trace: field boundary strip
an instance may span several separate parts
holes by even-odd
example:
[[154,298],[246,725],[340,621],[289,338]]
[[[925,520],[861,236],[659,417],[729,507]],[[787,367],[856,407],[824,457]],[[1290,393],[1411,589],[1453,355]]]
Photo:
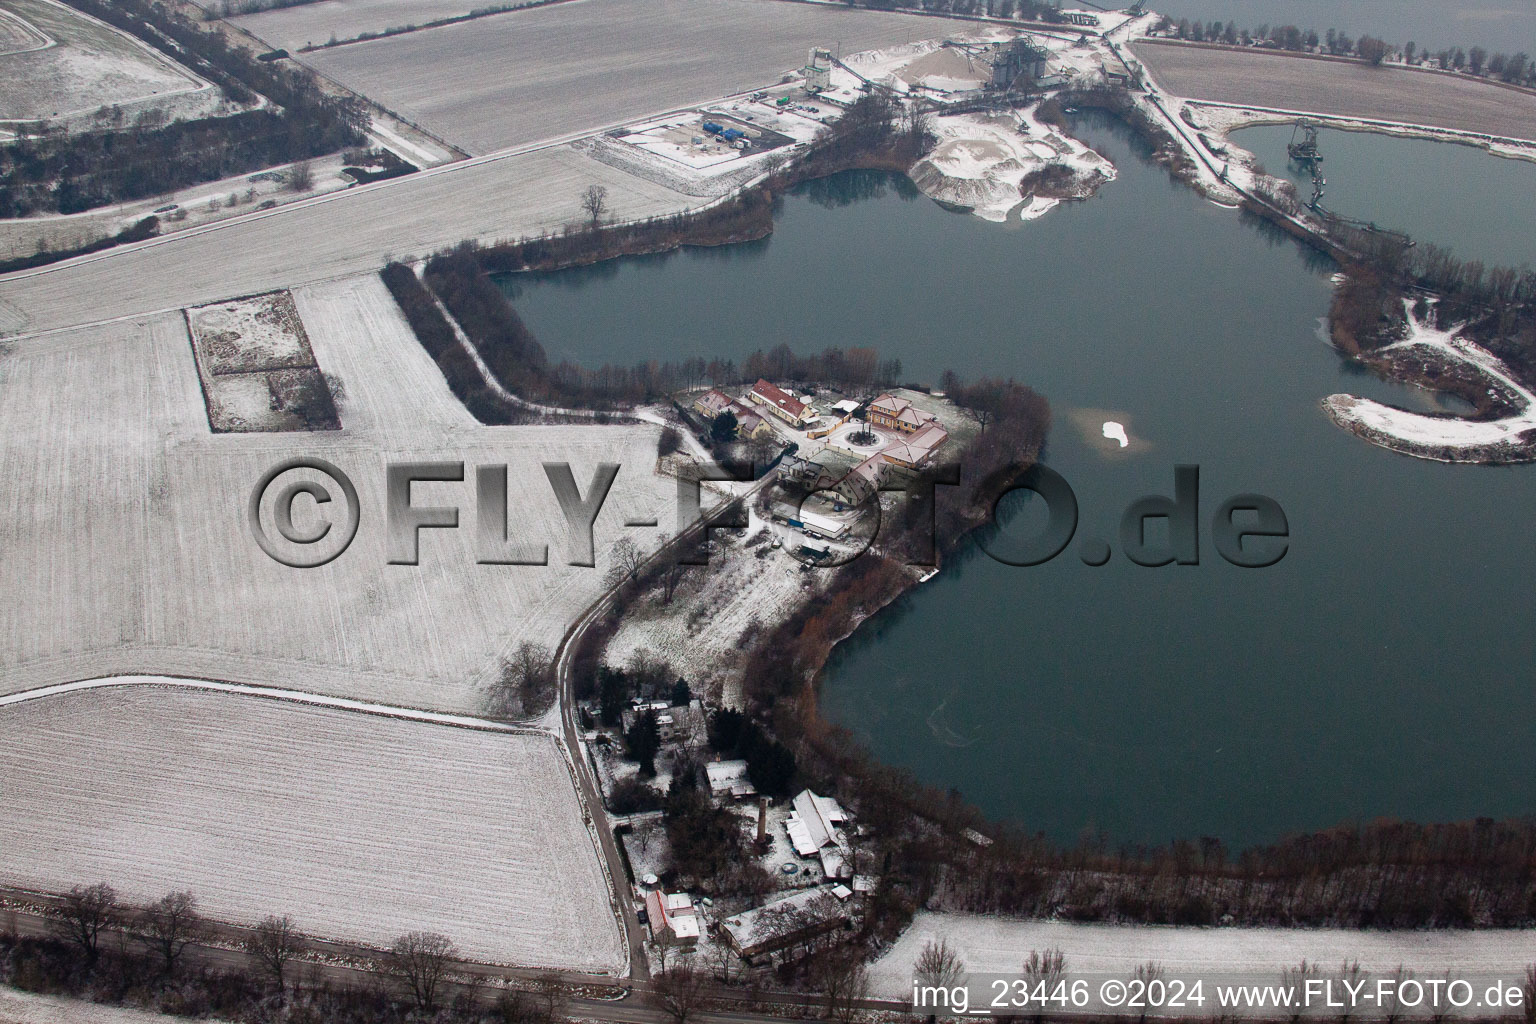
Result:
[[391,718],[488,732],[553,737],[552,731],[536,727],[498,722],[486,719],[381,704],[281,688],[185,677],[149,675],[123,675],[93,678],[35,688],[0,697],[0,708],[72,693],[133,686],[193,689],[257,697]]

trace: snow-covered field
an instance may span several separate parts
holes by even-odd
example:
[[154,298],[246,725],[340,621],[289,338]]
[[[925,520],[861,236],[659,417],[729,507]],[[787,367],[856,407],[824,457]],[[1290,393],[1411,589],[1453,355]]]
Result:
[[243,373],[311,365],[314,357],[288,292],[274,292],[194,308],[187,312],[194,341],[211,374]]
[[1382,356],[1391,357],[1420,350],[1431,359],[1472,366],[1520,405],[1518,413],[1501,419],[1480,421],[1450,416],[1432,416],[1400,409],[1347,394],[1333,394],[1324,399],[1324,408],[1338,424],[1394,451],[1440,461],[1476,460],[1506,449],[1511,456],[1523,447],[1530,458],[1529,448],[1536,439],[1536,398],[1494,354],[1451,330],[1442,330],[1414,320],[1411,307],[1408,311],[1410,336],[1379,351]]
[[1530,97],[1469,76],[1441,74],[1386,67],[1370,67],[1357,62],[1313,59],[1252,49],[1240,51],[1148,41],[1134,43],[1134,52],[1169,91],[1180,96],[1235,104],[1430,126],[1518,139],[1536,140],[1536,104]]
[[[388,258],[425,254],[467,238],[494,240],[552,231],[584,218],[579,198],[589,184],[605,185],[613,217],[628,220],[675,213],[702,202],[591,159],[565,146],[484,161],[459,163],[178,233],[129,250],[113,250],[70,264],[7,276],[0,288],[0,332],[42,331],[175,306],[187,306],[354,274],[374,273]],[[303,239],[303,259],[295,259],[295,239]]]
[[928,942],[944,939],[957,950],[970,975],[1017,975],[1030,952],[1059,949],[1065,954],[1067,975],[1095,974],[1128,979],[1140,964],[1161,963],[1168,979],[1242,975],[1262,981],[1278,983],[1282,971],[1297,967],[1303,959],[1331,972],[1348,959],[1379,978],[1403,965],[1422,978],[1456,976],[1461,978],[1499,976],[1516,983],[1536,959],[1536,932],[1515,930],[1465,931],[1374,931],[1116,926],[1044,921],[1016,921],[990,917],[923,912],[871,968],[872,989],[879,995],[896,998],[911,997],[913,964]]
[[465,728],[243,695],[147,684],[75,692],[0,707],[0,776],[5,777],[6,842],[0,849],[0,877],[10,886],[53,891],[105,879],[134,901],[147,901],[174,889],[191,889],[207,917],[251,924],[269,913],[288,914],[309,934],[381,946],[408,930],[430,930],[450,935],[468,957],[493,962],[602,972],[622,970],[625,955],[603,875],[565,757],[552,735]]
[[[72,115],[92,113],[102,106],[115,104],[123,108],[129,120],[142,110],[175,102],[171,109],[178,115],[209,112],[220,104],[219,90],[134,38],[53,0],[2,0],[0,9],[13,24],[18,21],[54,44],[0,55],[0,121],[68,118]],[[190,105],[184,94],[198,94]]]
[[[298,289],[294,296],[319,364],[343,381],[342,430],[311,434],[210,434],[183,316],[175,311],[14,343],[0,362],[0,468],[9,484],[0,497],[0,593],[0,693],[109,674],[149,672],[267,684],[400,705],[477,713],[502,655],[525,639],[551,646],[601,590],[607,549],[623,535],[649,549],[674,522],[675,483],[654,473],[657,427],[570,426],[488,428],[475,423],[452,395],[375,274]],[[292,455],[323,458],[347,472],[359,492],[361,528],[347,552],[321,569],[291,569],[263,555],[249,532],[244,509],[261,474]],[[417,485],[415,502],[459,506],[461,529],[423,531],[420,566],[387,564],[384,463],[402,459],[465,461],[466,482]],[[477,565],[474,466],[508,463],[514,538],[549,544],[549,566]],[[583,494],[599,461],[622,466],[596,524],[597,568],[565,565],[567,528],[541,464],[568,461]],[[625,529],[624,521],[652,516],[662,529]]]
[[[808,47],[840,42],[844,51],[866,49],[943,31],[930,20],[910,15],[848,10],[833,5],[776,3],[771,0],[667,0],[638,4],[623,0],[578,0],[302,55],[303,61],[475,155],[591,130],[768,86],[805,62]],[[284,12],[269,18],[302,17]]]
[[186,1019],[132,1008],[103,1005],[76,999],[34,994],[0,986],[0,1024],[180,1024]]
[[[324,0],[319,2],[269,10],[232,19],[233,23],[277,48],[298,49],[309,44],[322,45],[334,36],[340,39],[352,38],[365,32],[377,32],[466,14],[478,8],[496,5],[485,0]],[[218,8],[218,0],[203,0],[199,6]]]

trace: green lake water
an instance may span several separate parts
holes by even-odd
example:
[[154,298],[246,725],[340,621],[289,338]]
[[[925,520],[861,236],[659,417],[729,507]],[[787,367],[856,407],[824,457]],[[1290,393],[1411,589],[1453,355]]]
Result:
[[[1072,548],[1044,567],[1012,568],[970,551],[839,647],[824,676],[823,709],[886,758],[936,786],[953,787],[988,812],[1068,841],[1090,828],[1129,843],[1212,835],[1238,846],[1355,818],[1455,819],[1536,812],[1533,603],[1529,592],[1536,546],[1528,521],[1536,493],[1536,468],[1450,467],[1389,454],[1332,426],[1317,403],[1338,390],[1423,409],[1427,397],[1348,367],[1320,338],[1331,267],[1175,184],[1112,125],[1092,120],[1078,130],[1116,162],[1121,176],[1090,201],[1065,205],[1032,224],[999,226],[942,209],[890,175],[850,174],[805,186],[784,202],[771,238],[748,245],[631,259],[504,284],[552,356],[592,364],[716,354],[742,358],[757,348],[871,345],[902,360],[907,378],[934,383],[942,370],[1011,376],[1045,393],[1056,415],[1045,459],[1073,485],[1082,512],[1077,536],[1117,542],[1120,511],[1146,493],[1172,494],[1175,464],[1200,465],[1202,533],[1200,565],[1141,568],[1118,553],[1103,568],[1086,567]],[[1272,569],[1240,570],[1219,559],[1209,539],[1208,518],[1227,495],[1265,493],[1284,507],[1292,533],[1290,553]],[[1470,216],[1484,202],[1521,203],[1522,195],[1500,194],[1504,164],[1483,155],[1471,172],[1489,174],[1443,193]],[[1134,438],[1128,453],[1109,452],[1074,420],[1082,410],[1112,410]],[[1042,517],[1037,503],[1009,500],[1006,529],[1029,532]],[[1479,237],[1441,238],[1461,250]]]

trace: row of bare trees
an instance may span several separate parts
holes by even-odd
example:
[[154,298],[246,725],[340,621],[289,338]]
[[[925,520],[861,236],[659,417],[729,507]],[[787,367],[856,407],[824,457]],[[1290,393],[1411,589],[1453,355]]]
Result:
[[110,885],[98,883],[90,886],[75,886],[63,899],[56,925],[60,936],[79,945],[89,963],[93,964],[100,958],[103,934],[116,933],[124,943],[134,938],[159,960],[163,973],[168,976],[174,972],[186,947],[202,933],[202,922],[195,897],[188,891],[172,892],[146,906],[135,908],[123,903]]

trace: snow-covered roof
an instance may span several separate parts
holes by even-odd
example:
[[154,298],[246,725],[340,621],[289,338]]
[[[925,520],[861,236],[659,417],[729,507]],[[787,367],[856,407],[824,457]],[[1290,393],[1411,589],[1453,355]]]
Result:
[[813,856],[819,849],[804,821],[797,817],[792,816],[785,821],[786,830],[797,854],[804,857]]
[[841,901],[846,900],[852,895],[852,890],[843,884],[838,884],[833,886],[830,891],[832,895]]
[[858,504],[879,490],[883,474],[882,465],[884,461],[881,455],[893,445],[871,456],[852,469],[837,485],[839,492],[852,503]]
[[[793,813],[790,821],[798,820],[803,824],[808,841],[814,844],[814,851],[830,845],[837,845],[837,826],[845,822],[848,816],[834,798],[820,796],[807,789],[798,793],[792,801]],[[791,837],[795,836],[792,828]]]
[[684,893],[671,893],[664,896],[666,909],[669,916],[682,914],[691,915],[695,912],[691,897]]
[[871,413],[878,413],[889,417],[903,425],[915,429],[926,423],[932,422],[935,418],[932,414],[920,409],[907,400],[884,392],[872,402],[869,408]]
[[800,931],[826,921],[846,918],[836,902],[828,899],[830,892],[824,886],[802,890],[784,898],[727,919],[723,925],[739,949],[750,951],[778,937],[787,930]]
[[857,410],[859,404],[856,400],[850,399],[844,399],[833,404],[832,409],[837,412],[842,413],[851,413]]
[[731,407],[734,401],[731,397],[716,389],[712,389],[695,400],[695,406],[708,415],[717,416]]
[[831,847],[821,850],[819,857],[824,876],[829,879],[851,878],[852,871],[842,851],[836,847]]
[[734,797],[749,796],[755,794],[755,788],[747,777],[747,762],[743,760],[727,760],[706,764],[706,773],[712,795],[728,795]]

